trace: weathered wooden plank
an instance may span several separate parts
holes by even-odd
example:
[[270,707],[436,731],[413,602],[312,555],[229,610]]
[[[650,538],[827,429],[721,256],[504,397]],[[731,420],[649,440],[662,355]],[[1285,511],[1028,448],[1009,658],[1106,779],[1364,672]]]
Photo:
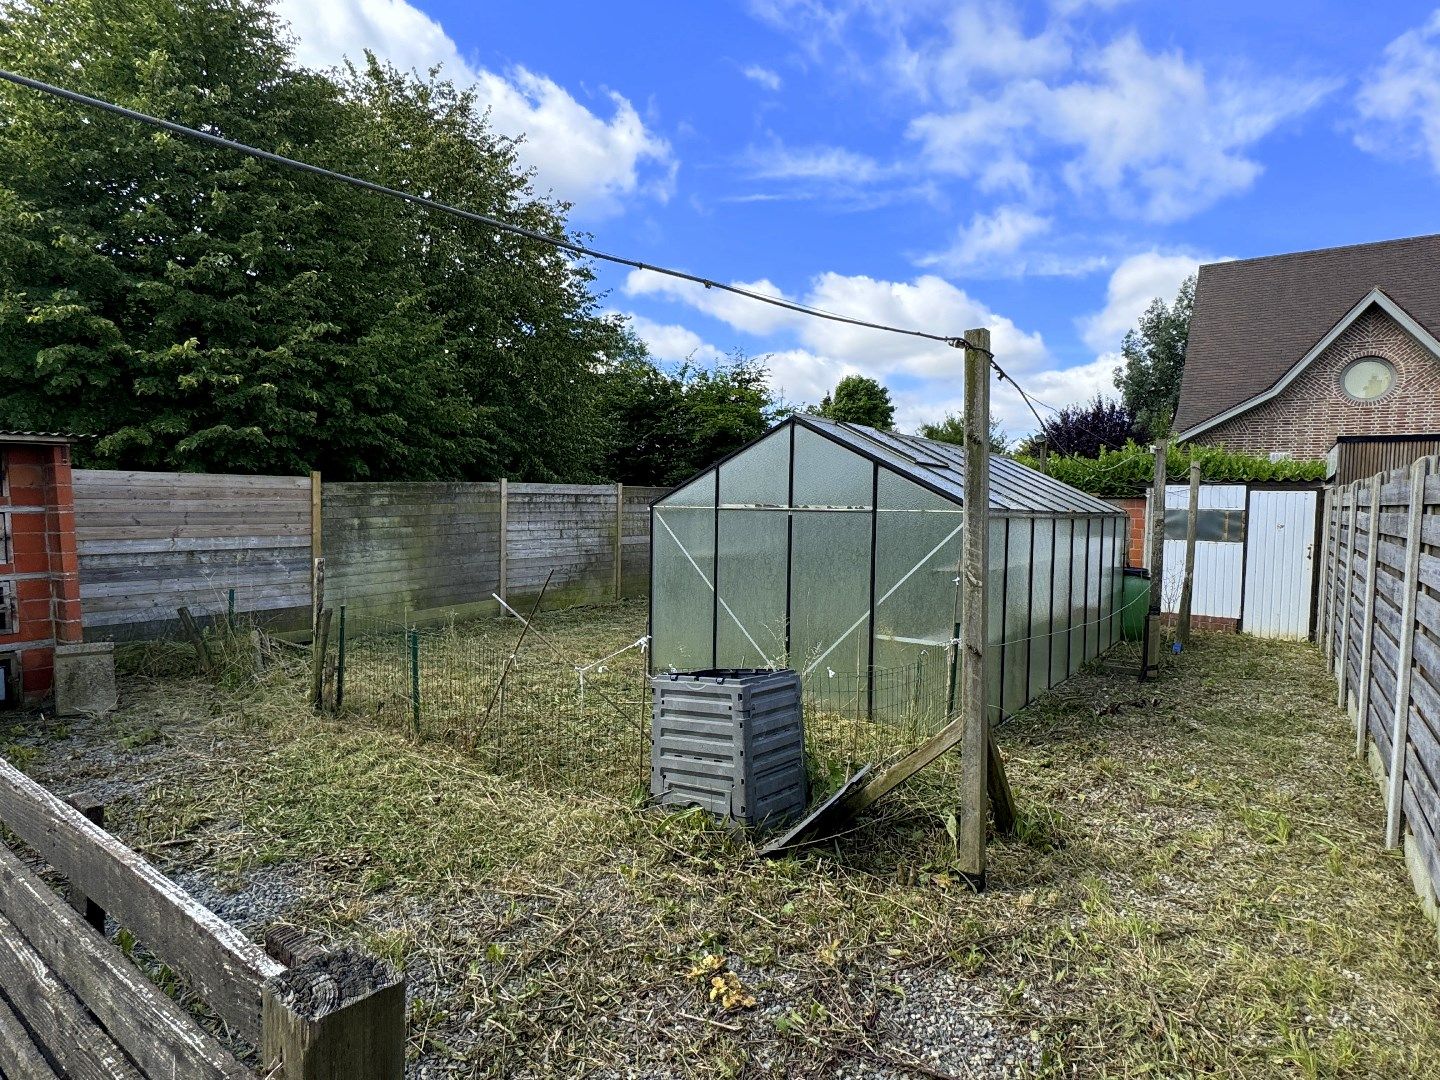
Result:
[[127,490],[172,486],[209,489],[218,487],[249,488],[308,488],[308,476],[217,474],[182,472],[149,472],[145,471],[76,469],[72,475],[73,483],[77,490],[110,487]]
[[259,1040],[260,984],[282,968],[238,931],[204,908],[127,847],[8,763],[0,759],[0,820],[123,926],[131,930],[157,957],[181,974],[222,1018],[253,1044]]
[[239,537],[204,537],[184,536],[145,540],[89,540],[78,545],[78,553],[83,560],[91,560],[123,556],[137,559],[146,555],[204,556],[224,554],[235,557],[244,557],[249,552],[257,551],[305,549],[309,547],[309,536],[293,535],[254,535]]
[[4,998],[0,995],[0,1076],[8,1076],[20,1080],[49,1080],[58,1076],[30,1035],[19,1017]]
[[6,995],[41,1045],[49,1051],[64,1074],[77,1080],[142,1080],[141,1074],[116,1043],[100,1027],[9,919],[0,913],[0,982]]
[[63,981],[147,1075],[158,1077],[192,1077],[196,1080],[237,1080],[250,1075],[215,1039],[203,1031],[175,1001],[162,992],[113,946],[93,930],[10,852],[0,844],[0,910],[48,966],[63,975]]
[[[253,538],[256,532],[255,525],[241,522],[222,524],[184,525],[179,524],[163,525],[158,524],[123,526],[113,525],[90,527],[85,524],[83,516],[77,513],[76,535],[77,541],[154,540],[177,538],[183,536],[189,538]],[[264,527],[264,534],[268,536],[304,536],[308,538],[310,526],[307,518],[303,523],[271,524]]]

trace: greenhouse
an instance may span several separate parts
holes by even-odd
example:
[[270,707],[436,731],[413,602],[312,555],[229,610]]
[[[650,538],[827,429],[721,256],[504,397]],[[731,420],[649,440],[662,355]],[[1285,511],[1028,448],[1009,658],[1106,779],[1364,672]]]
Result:
[[[965,597],[959,582],[965,456],[958,446],[806,415],[793,417],[656,502],[652,508],[651,671],[794,667],[803,677],[807,699],[823,699],[869,720],[941,719],[954,709],[955,643]],[[1002,456],[990,457],[989,701],[998,718],[1015,712],[1117,642],[1127,527],[1124,511]]]

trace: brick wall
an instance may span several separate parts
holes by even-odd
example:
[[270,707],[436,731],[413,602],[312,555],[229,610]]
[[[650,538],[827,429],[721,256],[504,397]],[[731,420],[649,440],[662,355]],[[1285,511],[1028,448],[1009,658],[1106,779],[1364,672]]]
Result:
[[1127,565],[1137,567],[1145,566],[1148,562],[1148,554],[1145,549],[1145,524],[1146,498],[1111,499],[1107,501],[1125,511],[1129,520],[1127,554]]
[[[1197,436],[1196,443],[1259,454],[1285,452],[1298,459],[1322,459],[1338,436],[1440,432],[1440,361],[1413,338],[1384,310],[1374,305],[1358,317],[1327,349],[1278,396]],[[1374,402],[1355,402],[1342,391],[1339,377],[1350,361],[1374,355],[1389,361],[1396,370],[1395,386],[1387,396]]]
[[15,588],[18,623],[9,634],[0,634],[0,660],[18,662],[21,694],[28,700],[45,696],[53,685],[54,644],[81,641],[82,635],[71,467],[68,445],[0,444],[0,454],[4,454],[5,491],[0,496],[0,512],[9,516],[11,540],[8,562],[0,562],[0,577]]

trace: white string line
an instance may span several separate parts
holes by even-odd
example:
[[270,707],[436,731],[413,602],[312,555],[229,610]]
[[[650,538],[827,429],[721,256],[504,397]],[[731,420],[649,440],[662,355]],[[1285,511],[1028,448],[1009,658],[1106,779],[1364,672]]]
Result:
[[[758,644],[724,599],[719,596],[714,586],[684,545],[666,523],[658,507],[654,515],[715,597],[720,606],[724,608],[726,612],[769,668],[773,669],[778,666]],[[718,536],[715,541],[718,545]]]
[[863,623],[893,594],[965,527],[963,521],[943,539],[900,579],[859,618],[823,653],[802,672],[801,679],[805,678]]

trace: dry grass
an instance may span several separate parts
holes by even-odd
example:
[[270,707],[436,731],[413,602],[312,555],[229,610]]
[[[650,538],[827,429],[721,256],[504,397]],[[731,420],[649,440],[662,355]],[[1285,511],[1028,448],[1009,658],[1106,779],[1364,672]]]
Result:
[[[402,961],[412,974],[412,1064],[420,1076],[642,1076],[838,1075],[979,1075],[1401,1077],[1440,1076],[1440,957],[1399,858],[1380,849],[1381,801],[1369,774],[1346,753],[1351,730],[1336,712],[1322,662],[1310,647],[1205,636],[1157,683],[1084,673],[1000,733],[1023,816],[1019,836],[991,843],[991,890],[975,896],[954,875],[944,778],[927,777],[839,839],[778,862],[757,862],[749,838],[714,827],[696,814],[662,815],[623,798],[548,795],[483,773],[462,749],[411,740],[401,728],[314,717],[305,709],[299,668],[251,689],[222,691],[164,674],[130,678],[117,731],[155,725],[161,741],[97,758],[70,732],[36,746],[38,775],[69,790],[128,760],[147,785],[115,808],[116,830],[174,871],[201,868],[243,890],[270,867],[304,882],[308,900],[293,917]],[[717,953],[758,1005],[725,1011],[688,972]],[[577,640],[638,633],[633,608],[566,615]],[[941,1033],[899,1022],[909,999],[925,1002]],[[932,1057],[937,1040],[973,1043]],[[974,1011],[987,1022],[954,1025]]]

